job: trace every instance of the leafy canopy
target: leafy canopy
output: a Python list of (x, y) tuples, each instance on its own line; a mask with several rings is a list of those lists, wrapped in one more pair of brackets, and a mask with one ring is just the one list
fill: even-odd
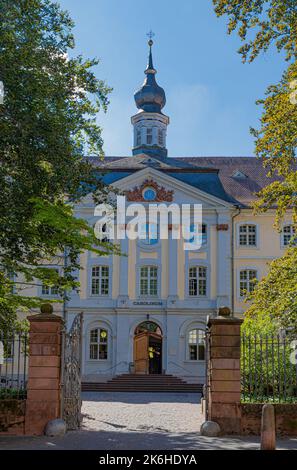
[(237, 30), (238, 35), (245, 44), (238, 50), (242, 56), (244, 61), (252, 62), (262, 51), (266, 52), (273, 43), (279, 51), (285, 50), (286, 60), (296, 59), (297, 15), (296, 0), (213, 0), (217, 16), (227, 15), (229, 17), (228, 30), (229, 34)]
[[(257, 156), (262, 159), (264, 167), (266, 167), (268, 177), (273, 177), (273, 181), (257, 194), (258, 198), (253, 206), (257, 214), (272, 209), (276, 209), (276, 229), (281, 230), (281, 222), (287, 213), (292, 214), (292, 221), (297, 234), (297, 171), (296, 156), (297, 134), (297, 0), (213, 0), (217, 16), (227, 15), (229, 19), (228, 26), (228, 34), (236, 31), (244, 44), (239, 50), (244, 62), (255, 60), (261, 52), (266, 52), (271, 46), (275, 46), (278, 52), (284, 52), (288, 64), (278, 84), (269, 86), (265, 98), (256, 102), (264, 108), (259, 129), (250, 129), (255, 138), (255, 151)], [(270, 331), (280, 327), (291, 327), (296, 335), (297, 325), (296, 293), (297, 289), (297, 247), (292, 244), (283, 257), (272, 262), (267, 276), (259, 282), (250, 298), (252, 304), (247, 311), (245, 323), (247, 329), (254, 331), (262, 329)]]
[[(95, 76), (93, 70), (99, 60), (70, 55), (74, 45), (73, 28), (74, 24), (67, 12), (61, 10), (59, 4), (49, 0), (0, 0), (0, 79), (4, 84), (5, 93), (4, 102), (0, 107), (0, 265), (2, 279), (5, 273), (21, 273), (29, 283), (36, 277), (49, 284), (56, 283), (60, 289), (78, 287), (72, 270), (78, 267), (79, 254), (84, 250), (96, 250), (100, 254), (118, 252), (118, 248), (111, 244), (98, 242), (86, 222), (74, 218), (74, 204), (92, 190), (95, 202), (104, 202), (108, 196), (108, 190), (97, 177), (84, 154), (103, 155), (101, 130), (96, 121), (98, 111), (107, 109), (110, 88)], [(42, 268), (44, 260), (61, 262), (65, 248), (68, 254), (68, 268), (58, 276), (51, 270)]]

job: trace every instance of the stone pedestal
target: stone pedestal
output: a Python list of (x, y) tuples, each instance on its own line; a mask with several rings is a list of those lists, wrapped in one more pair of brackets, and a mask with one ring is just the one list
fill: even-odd
[(220, 426), (222, 433), (227, 434), (239, 434), (241, 429), (241, 421), (240, 398), (241, 391), (240, 370), (240, 328), (242, 320), (231, 317), (218, 317), (209, 320), (208, 326), (210, 331), (209, 384), (209, 414), (208, 419), (212, 421), (217, 422)]
[(25, 426), (25, 434), (30, 435), (42, 435), (48, 422), (52, 420), (60, 417), (61, 389), (60, 379), (61, 371), (61, 345), (63, 322), (62, 318), (51, 314), (39, 314), (28, 318), (30, 323), (29, 344), (29, 361)]

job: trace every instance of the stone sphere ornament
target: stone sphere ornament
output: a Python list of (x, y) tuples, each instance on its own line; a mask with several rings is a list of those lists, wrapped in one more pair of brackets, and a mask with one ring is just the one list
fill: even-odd
[(40, 310), (41, 314), (43, 314), (48, 315), (53, 313), (53, 308), (52, 304), (48, 303), (45, 303), (40, 306)]
[(219, 308), (219, 316), (225, 317), (229, 317), (231, 316), (231, 312), (230, 308), (226, 306), (223, 306)]
[(66, 432), (66, 424), (64, 420), (62, 419), (55, 419), (48, 422), (45, 428), (45, 435), (49, 437), (57, 437), (64, 436)]
[(205, 421), (201, 426), (200, 432), (202, 436), (212, 437), (216, 437), (219, 436), (220, 432), (221, 432), (219, 424), (213, 421)]

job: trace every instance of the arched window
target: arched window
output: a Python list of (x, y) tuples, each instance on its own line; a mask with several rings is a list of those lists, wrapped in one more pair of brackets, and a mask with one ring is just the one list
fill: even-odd
[(199, 329), (193, 329), (189, 331), (188, 336), (188, 359), (192, 361), (203, 360), (205, 360), (205, 333), (203, 330)]
[(107, 360), (108, 358), (108, 332), (106, 329), (102, 328), (95, 328), (90, 331), (90, 350), (89, 355), (90, 359), (97, 360)]
[(239, 245), (242, 246), (256, 246), (257, 244), (257, 234), (256, 225), (252, 224), (247, 224), (243, 225), (240, 225), (239, 230)]
[(282, 236), (282, 240), (283, 246), (288, 246), (291, 244), (292, 244), (296, 245), (295, 230), (293, 225), (292, 224), (288, 224), (283, 227)]
[(159, 335), (162, 336), (162, 332), (160, 327), (155, 323), (151, 321), (145, 321), (138, 325), (135, 330), (135, 335), (148, 331)]
[(207, 268), (203, 266), (195, 266), (189, 268), (189, 278), (188, 280), (189, 284), (189, 288), (188, 292), (189, 296), (206, 296), (207, 294)]

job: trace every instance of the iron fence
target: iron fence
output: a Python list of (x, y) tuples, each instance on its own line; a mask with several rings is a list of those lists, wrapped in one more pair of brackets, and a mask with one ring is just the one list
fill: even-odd
[(28, 368), (28, 345), (29, 347), (28, 334), (25, 332), (15, 332), (17, 331), (3, 332), (0, 331), (0, 399), (9, 398), (17, 398), (21, 399), (26, 397), (27, 376)]
[(255, 402), (264, 403), (268, 402), (289, 403), (297, 402), (297, 376), (296, 353), (295, 348), (297, 342), (293, 341), (287, 337), (279, 335), (241, 335), (241, 378), (242, 402)]

